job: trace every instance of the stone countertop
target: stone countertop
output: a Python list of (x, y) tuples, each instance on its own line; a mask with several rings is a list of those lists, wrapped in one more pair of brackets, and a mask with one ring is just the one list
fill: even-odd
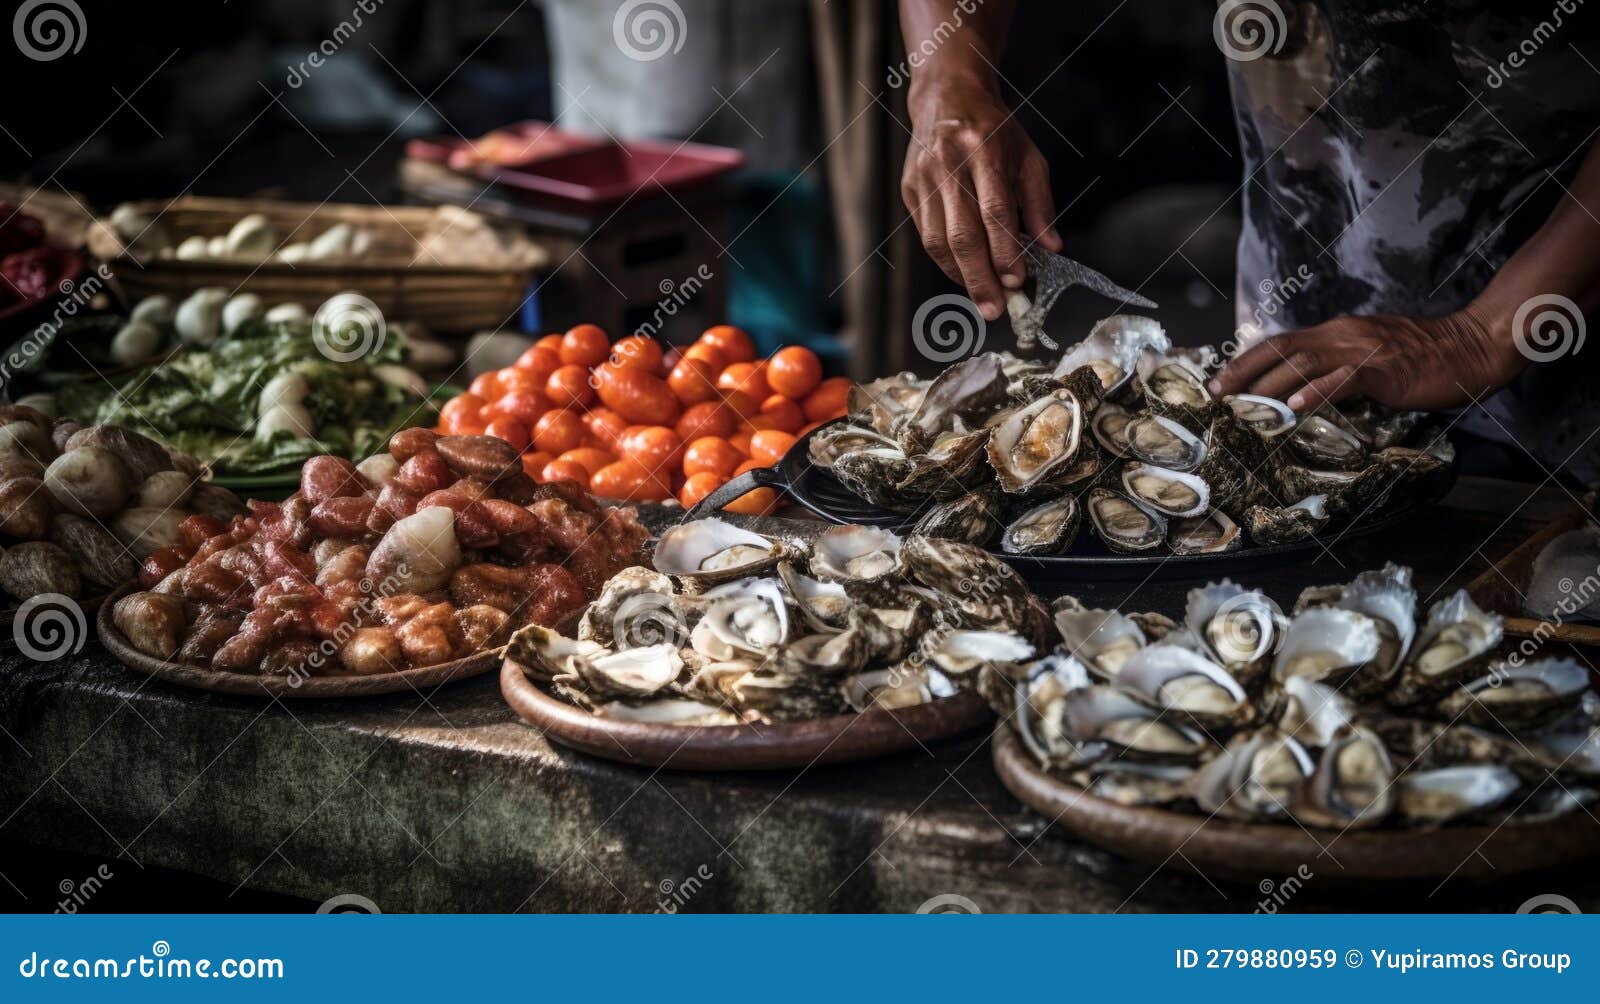
[[(1531, 896), (1557, 892), (1589, 911), (1600, 909), (1600, 877), (1544, 873), (1487, 885), (1459, 880), (1361, 890), (1340, 887), (1337, 861), (1307, 862), (1310, 877), (1264, 889), (1131, 862), (1077, 841), (1022, 806), (1003, 789), (990, 766), (987, 738), (978, 735), (872, 762), (782, 773), (706, 775), (642, 770), (604, 762), (552, 746), (504, 706), (494, 674), (424, 692), (357, 701), (282, 703), (198, 693), (152, 681), (117, 664), (92, 640), (76, 655), (42, 665), (10, 651), (0, 660), (0, 839), (115, 857), (317, 901), (358, 893), (388, 911), (911, 911), (941, 895), (964, 897), (984, 911), (1511, 911)], [(1339, 541), (1326, 551), (1244, 577), (1287, 605), (1304, 585), (1339, 581), (1391, 559), (1413, 564), (1422, 597), (1460, 585), (1576, 501), (1559, 488), (1465, 479), (1440, 507), (1375, 536)], [(1075, 591), (1086, 603), (1177, 613), (1192, 582), (1082, 582)]]

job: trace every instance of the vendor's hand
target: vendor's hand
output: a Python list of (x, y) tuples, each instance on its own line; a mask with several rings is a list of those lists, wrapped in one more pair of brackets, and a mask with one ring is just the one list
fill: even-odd
[(1464, 406), (1509, 382), (1527, 363), (1510, 338), (1498, 338), (1468, 310), (1432, 319), (1392, 316), (1344, 316), (1310, 328), (1270, 337), (1234, 358), (1209, 384), (1214, 394), (1251, 393), (1283, 400), (1296, 412), (1306, 412), (1360, 394), (1394, 408), (1432, 411)]
[(1003, 312), (1006, 290), (1021, 288), (1026, 277), (1023, 243), (1035, 242), (1051, 252), (1061, 251), (1061, 240), (1052, 226), (1055, 213), (1046, 160), (991, 89), (979, 85), (950, 83), (914, 87), (910, 107), (914, 127), (902, 179), (902, 196), (929, 255), (952, 280), (964, 286), (986, 319), (994, 320)]

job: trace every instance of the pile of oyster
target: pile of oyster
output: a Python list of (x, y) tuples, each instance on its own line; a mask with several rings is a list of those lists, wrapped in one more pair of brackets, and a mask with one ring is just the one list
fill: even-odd
[(910, 707), (974, 688), (986, 670), (1025, 663), (1054, 641), (1049, 611), (1009, 566), (971, 545), (856, 526), (834, 527), (810, 542), (772, 539), (711, 518), (680, 525), (661, 535), (651, 568), (632, 567), (612, 577), (583, 617), (574, 639), (534, 625), (514, 634), (507, 656), (559, 697), (608, 719), (686, 725), (792, 721), (844, 713)]
[(1527, 660), (1519, 649), (1503, 656), (1501, 619), (1478, 608), (1464, 590), (1441, 600), (1420, 616), (1409, 569), (1391, 564), (1340, 586), (1308, 588), (1287, 617), (1264, 595), (1225, 580), (1190, 592), (1182, 625), (1163, 617), (1084, 608), (1069, 598), (1055, 604), (1061, 644), (1041, 659), (996, 669), (985, 690), (1039, 764), (1103, 799), (1246, 821), (1292, 821), (1306, 827), (1437, 826), (1459, 822), (1542, 821), (1591, 805), (1600, 794), (1600, 704), (1583, 663), (1565, 658)]
[(0, 405), (0, 541), (0, 592), (22, 602), (37, 596), (60, 594), (72, 599), (103, 595), (133, 579), (141, 562), (153, 551), (176, 540), (180, 523), (195, 512), (225, 519), (244, 511), (244, 505), (231, 491), (208, 483), (209, 473), (194, 457), (173, 451), (140, 434), (115, 426), (82, 427), (72, 420), (53, 418), (28, 405)]
[(848, 421), (811, 438), (811, 462), (832, 472), (847, 489), (874, 505), (917, 517), (915, 533), (954, 539), (1019, 555), (1059, 555), (1071, 548), (1083, 523), (1113, 552), (1200, 554), (1232, 550), (1248, 540), (1263, 545), (1294, 542), (1403, 502), (1454, 456), (1441, 428), (1417, 412), (1394, 413), (1365, 400), (1299, 417), (1280, 401), (1248, 394), (1215, 399), (1205, 385), (1223, 361), (1213, 349), (1175, 350), (1159, 323), (1141, 315), (1115, 315), (1101, 321), (1054, 365), (991, 352), (965, 359), (930, 381), (905, 372), (853, 388)]

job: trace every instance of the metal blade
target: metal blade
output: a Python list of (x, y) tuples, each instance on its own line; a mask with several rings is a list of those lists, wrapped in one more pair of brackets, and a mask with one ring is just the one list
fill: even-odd
[(1101, 273), (1067, 257), (1049, 253), (1034, 247), (1025, 252), (1037, 281), (1036, 301), (1044, 302), (1046, 311), (1065, 288), (1075, 285), (1082, 286), (1105, 297), (1147, 309), (1158, 309), (1158, 305), (1144, 296), (1120, 286)]

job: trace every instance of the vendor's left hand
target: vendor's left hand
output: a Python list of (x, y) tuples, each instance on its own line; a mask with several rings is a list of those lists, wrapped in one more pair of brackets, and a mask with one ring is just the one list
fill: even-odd
[(1435, 319), (1394, 316), (1342, 316), (1317, 326), (1268, 338), (1234, 358), (1209, 384), (1213, 394), (1251, 393), (1283, 400), (1295, 411), (1305, 412), (1360, 394), (1397, 409), (1439, 410), (1464, 406), (1505, 385), (1527, 364), (1510, 339), (1497, 339), (1469, 310)]

